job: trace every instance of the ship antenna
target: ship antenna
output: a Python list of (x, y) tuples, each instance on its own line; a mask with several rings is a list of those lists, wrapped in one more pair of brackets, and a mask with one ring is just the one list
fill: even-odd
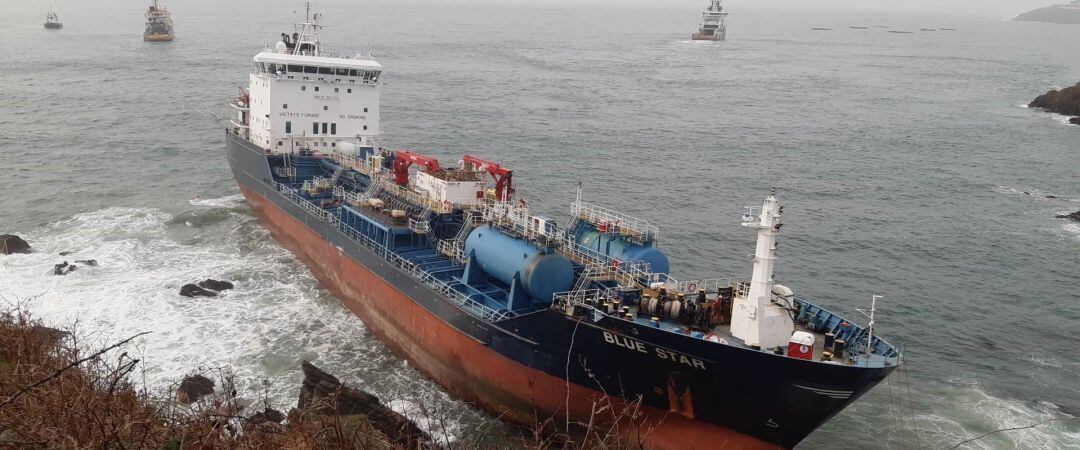
[(884, 297), (880, 295), (874, 294), (872, 297), (871, 307), (869, 313), (861, 309), (855, 309), (869, 318), (868, 331), (868, 336), (866, 352), (868, 357), (872, 354), (873, 348), (872, 341), (873, 337), (874, 317), (876, 306), (876, 300)]

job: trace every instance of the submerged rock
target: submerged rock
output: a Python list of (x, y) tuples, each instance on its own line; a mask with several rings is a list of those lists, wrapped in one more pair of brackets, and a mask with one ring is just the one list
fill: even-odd
[(1069, 119), (1069, 123), (1072, 124), (1076, 125), (1080, 125), (1080, 117), (1073, 117)]
[(193, 375), (185, 378), (181, 383), (177, 391), (177, 399), (182, 404), (189, 404), (197, 402), (204, 397), (213, 394), (215, 385), (213, 381), (202, 375)]
[(408, 448), (437, 448), (430, 436), (412, 421), (382, 404), (377, 397), (366, 392), (343, 384), (335, 377), (316, 367), (307, 361), (303, 361), (302, 366), (304, 380), (301, 388), (297, 408), (302, 411), (310, 411), (322, 414), (347, 416), (352, 415), (365, 415), (373, 428), (386, 436), (395, 447)]
[(179, 293), (182, 296), (194, 298), (195, 297), (213, 297), (218, 296), (216, 292), (209, 290), (203, 288), (194, 284), (187, 284), (182, 286)]
[(54, 265), (53, 275), (61, 276), (66, 275), (76, 270), (78, 268), (75, 264), (70, 264), (66, 261), (62, 262), (62, 263)]
[(198, 283), (198, 286), (207, 289), (220, 292), (221, 291), (234, 288), (234, 285), (230, 282), (211, 279), (207, 279)]
[(19, 236), (7, 234), (0, 234), (0, 255), (6, 255), (18, 253), (31, 253), (31, 246)]
[(1080, 211), (1079, 211), (1069, 214), (1060, 214), (1056, 216), (1057, 218), (1068, 219), (1075, 221), (1080, 222)]

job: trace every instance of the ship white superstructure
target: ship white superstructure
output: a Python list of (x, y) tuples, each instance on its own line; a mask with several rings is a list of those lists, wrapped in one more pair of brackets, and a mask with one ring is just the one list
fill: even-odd
[(237, 104), (238, 114), (233, 124), (244, 136), (272, 153), (289, 153), (302, 149), (336, 153), (346, 142), (348, 148), (374, 147), (380, 128), (380, 87), (381, 64), (367, 58), (340, 56), (323, 50), (319, 37), (319, 14), (312, 15), (309, 9), (304, 22), (295, 26), (293, 35), (283, 33), (279, 42), (255, 56), (246, 97)]

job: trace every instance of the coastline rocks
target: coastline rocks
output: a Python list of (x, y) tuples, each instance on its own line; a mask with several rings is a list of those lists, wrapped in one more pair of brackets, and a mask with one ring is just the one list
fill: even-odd
[(31, 253), (31, 246), (19, 236), (7, 234), (0, 234), (0, 255), (6, 255), (18, 253)]
[(303, 361), (302, 368), (304, 379), (299, 396), (297, 408), (302, 411), (312, 411), (320, 414), (345, 416), (352, 415), (366, 415), (373, 428), (386, 436), (395, 447), (428, 448), (437, 448), (430, 436), (409, 419), (383, 405), (378, 398), (364, 391), (344, 385), (335, 377), (316, 367), (307, 361)]
[(215, 297), (222, 291), (235, 288), (233, 284), (229, 282), (211, 279), (207, 279), (196, 284), (186, 284), (180, 288), (180, 295), (187, 297)]
[(246, 419), (247, 423), (253, 425), (280, 425), (286, 418), (285, 414), (270, 407), (265, 407), (263, 411), (257, 412)]
[(91, 259), (87, 260), (76, 260), (75, 263), (80, 264), (82, 264), (90, 267), (94, 267), (98, 266), (98, 262), (94, 259)]
[(203, 288), (197, 285), (193, 284), (187, 284), (182, 286), (179, 293), (182, 297), (183, 296), (191, 298), (198, 297), (216, 297), (218, 293)]
[[(1052, 90), (1044, 94), (1039, 96), (1029, 104), (1029, 107), (1036, 108), (1040, 108), (1044, 110), (1064, 115), (1075, 116), (1080, 116), (1080, 84), (1060, 90)], [(1069, 122), (1080, 125), (1080, 117), (1072, 117)]]
[(211, 279), (207, 279), (198, 283), (199, 287), (210, 290), (219, 292), (225, 290), (234, 288), (234, 285), (230, 282)]
[(1071, 24), (1080, 24), (1080, 4), (1074, 0), (1069, 4), (1061, 4), (1053, 5), (1029, 11), (1019, 15), (1012, 20), (1016, 21), (1043, 22), (1048, 23)]
[(180, 403), (185, 405), (197, 402), (204, 397), (213, 394), (215, 385), (213, 381), (206, 377), (201, 375), (192, 375), (183, 379), (177, 391), (177, 399)]
[(1073, 221), (1080, 222), (1080, 211), (1079, 211), (1069, 214), (1060, 214), (1056, 216), (1057, 218), (1073, 220)]

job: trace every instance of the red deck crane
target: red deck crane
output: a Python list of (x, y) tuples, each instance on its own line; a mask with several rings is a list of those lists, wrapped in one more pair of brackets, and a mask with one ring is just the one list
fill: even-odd
[(463, 162), (466, 168), (485, 171), (492, 175), (496, 182), (495, 192), (497, 201), (510, 201), (514, 191), (512, 183), (512, 170), (505, 168), (498, 164), (469, 155), (463, 156)]
[(436, 159), (406, 150), (398, 150), (394, 152), (393, 170), (395, 183), (402, 186), (407, 186), (409, 181), (409, 169), (411, 165), (416, 164), (425, 167), (428, 172), (438, 172), (440, 169), (440, 164)]

